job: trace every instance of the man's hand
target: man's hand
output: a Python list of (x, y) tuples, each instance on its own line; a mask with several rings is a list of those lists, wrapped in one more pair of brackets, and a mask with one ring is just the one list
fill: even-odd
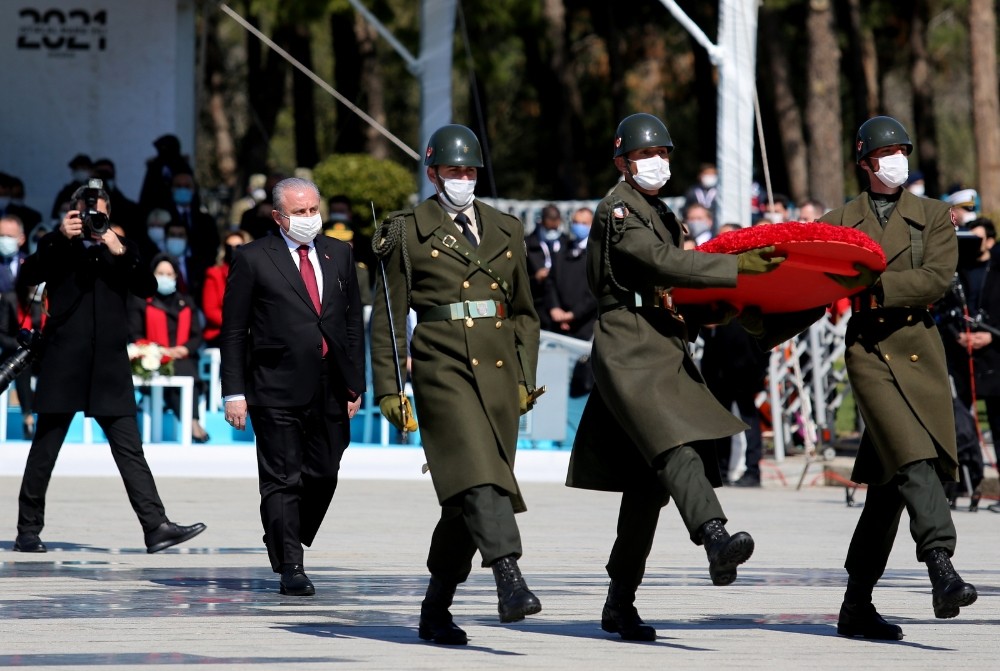
[(60, 233), (68, 239), (72, 239), (81, 236), (83, 232), (83, 224), (79, 210), (71, 210), (66, 213), (61, 222), (59, 228)]
[(703, 318), (704, 325), (709, 326), (726, 325), (741, 312), (740, 310), (731, 304), (726, 302), (714, 303), (706, 307), (706, 311)]
[(766, 330), (762, 313), (758, 307), (754, 306), (747, 306), (737, 315), (737, 320), (747, 333), (755, 337), (759, 337), (765, 334)]
[(881, 273), (873, 270), (859, 263), (855, 263), (853, 267), (859, 272), (854, 276), (825, 273), (826, 276), (844, 288), (850, 290), (873, 285)]
[(519, 383), (518, 389), (519, 405), (519, 414), (523, 415), (532, 409), (535, 403), (535, 399), (531, 397), (524, 383)]
[(414, 418), (411, 406), (408, 397), (395, 394), (391, 394), (382, 397), (379, 401), (379, 406), (381, 414), (398, 430), (404, 432), (413, 432), (418, 429), (418, 425)]
[(349, 419), (353, 418), (357, 413), (361, 405), (362, 399), (360, 395), (356, 400), (347, 402), (347, 411)]
[(239, 400), (232, 400), (225, 403), (225, 418), (227, 422), (237, 430), (245, 430), (246, 426), (247, 408), (247, 404), (245, 399)]
[(764, 248), (753, 249), (742, 253), (737, 256), (738, 266), (738, 274), (749, 275), (755, 275), (767, 273), (773, 271), (785, 261), (785, 257), (782, 256), (770, 257), (777, 249), (773, 246), (762, 247)]
[(116, 233), (109, 228), (102, 235), (93, 234), (93, 238), (98, 241), (103, 242), (108, 248), (112, 255), (117, 256), (125, 255), (126, 249), (124, 244), (119, 238)]
[(548, 268), (542, 267), (537, 270), (534, 275), (534, 279), (538, 282), (542, 282), (548, 277), (550, 272)]

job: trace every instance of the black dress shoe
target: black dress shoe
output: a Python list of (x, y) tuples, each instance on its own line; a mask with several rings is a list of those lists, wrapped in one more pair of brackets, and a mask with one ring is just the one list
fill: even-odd
[(871, 603), (848, 604), (845, 600), (842, 605), (839, 616), (837, 630), (838, 634), (848, 637), (861, 636), (868, 639), (879, 640), (903, 640), (903, 631), (899, 626), (889, 623), (879, 614)]
[(198, 523), (188, 526), (181, 526), (167, 520), (155, 529), (144, 534), (144, 538), (148, 553), (155, 553), (177, 544), (187, 541), (203, 532), (207, 527), (202, 523)]
[(284, 564), (281, 566), (280, 589), (280, 593), (284, 595), (295, 596), (311, 596), (315, 594), (315, 589), (313, 584), (305, 573), (302, 565), (298, 564)]
[(467, 633), (456, 625), (449, 610), (453, 600), (457, 584), (444, 581), (432, 576), (424, 599), (422, 603), (418, 631), (418, 636), (423, 640), (430, 641), (442, 645), (466, 645), (468, 641)]
[(28, 531), (18, 533), (13, 548), (14, 551), (29, 553), (46, 553), (47, 549), (37, 533)]
[(760, 476), (744, 473), (740, 478), (732, 482), (732, 486), (738, 487), (761, 488), (761, 483)]

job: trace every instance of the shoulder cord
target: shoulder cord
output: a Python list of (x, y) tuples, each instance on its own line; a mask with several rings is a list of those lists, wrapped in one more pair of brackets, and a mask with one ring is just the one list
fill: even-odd
[(613, 230), (616, 235), (621, 236), (625, 231), (624, 218), (618, 220), (615, 216), (614, 212), (628, 210), (629, 214), (638, 218), (643, 225), (652, 230), (652, 224), (646, 220), (634, 210), (629, 210), (623, 201), (619, 200), (613, 202), (608, 215), (608, 219), (605, 226), (605, 232), (603, 244), (603, 263), (607, 269), (610, 282), (616, 288), (630, 294), (631, 290), (623, 286), (614, 275), (610, 259), (611, 236)]
[[(406, 293), (407, 305), (411, 304), (412, 271), (406, 243), (405, 220), (403, 216), (397, 216), (386, 220), (376, 230), (372, 240), (372, 250), (377, 257), (384, 262), (396, 247), (400, 246), (403, 267), (406, 284)], [(387, 282), (387, 277), (382, 279)]]

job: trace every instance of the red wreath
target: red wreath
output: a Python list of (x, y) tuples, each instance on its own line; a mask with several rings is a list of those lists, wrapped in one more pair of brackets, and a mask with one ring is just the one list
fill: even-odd
[(740, 308), (750, 305), (757, 306), (765, 313), (788, 312), (826, 305), (863, 290), (847, 290), (826, 274), (857, 275), (855, 263), (880, 272), (886, 267), (886, 258), (880, 245), (867, 235), (856, 229), (825, 224), (789, 222), (771, 225), (763, 224), (722, 234), (698, 247), (699, 252), (738, 254), (753, 249), (772, 246), (776, 249), (774, 256), (783, 256), (787, 259), (774, 271), (761, 275), (739, 275), (736, 288), (675, 289), (672, 293), (677, 304), (706, 304), (726, 302)]

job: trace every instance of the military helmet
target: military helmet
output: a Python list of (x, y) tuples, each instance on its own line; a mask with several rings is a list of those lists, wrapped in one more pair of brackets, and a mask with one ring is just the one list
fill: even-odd
[(673, 148), (673, 144), (665, 124), (658, 117), (645, 113), (637, 113), (624, 118), (619, 124), (615, 135), (614, 148), (614, 157), (623, 156), (636, 149), (665, 146), (671, 152)]
[(907, 156), (912, 151), (913, 145), (905, 129), (900, 122), (889, 116), (876, 116), (864, 122), (858, 130), (856, 141), (856, 162), (859, 162), (873, 151), (880, 148), (893, 145), (905, 145)]
[(482, 153), (479, 141), (471, 129), (462, 125), (452, 124), (443, 126), (434, 132), (430, 138), (425, 153), (424, 166), (450, 165), (457, 166), (483, 167)]

